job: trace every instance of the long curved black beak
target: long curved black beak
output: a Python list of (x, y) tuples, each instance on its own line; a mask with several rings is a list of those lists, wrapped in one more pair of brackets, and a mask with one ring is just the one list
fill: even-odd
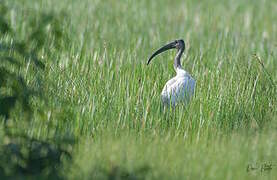
[(176, 41), (172, 42), (162, 47), (152, 54), (152, 55), (149, 59), (147, 63), (148, 66), (150, 62), (156, 55), (157, 55), (167, 50), (171, 49), (176, 48), (176, 42), (174, 42)]

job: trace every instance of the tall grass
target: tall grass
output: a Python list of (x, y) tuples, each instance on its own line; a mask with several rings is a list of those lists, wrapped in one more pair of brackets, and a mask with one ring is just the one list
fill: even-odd
[[(269, 0), (261, 1), (256, 0), (226, 1), (211, 0), (202, 2), (188, 1), (122, 1), (88, 1), (51, 0), (27, 1), (5, 1), (10, 10), (6, 18), (18, 40), (24, 40), (39, 21), (39, 14), (53, 14), (57, 19), (59, 34), (49, 30), (44, 37), (46, 40), (38, 54), (45, 67), (41, 80), (44, 99), (32, 99), (32, 107), (34, 112), (29, 123), (21, 122), (23, 112), (19, 109), (14, 110), (10, 120), (15, 123), (14, 131), (20, 129), (31, 137), (44, 140), (49, 138), (72, 137), (78, 141), (71, 151), (72, 159), (63, 161), (63, 168), (59, 170), (60, 177), (81, 178), (155, 179), (159, 178), (170, 179), (220, 179), (224, 178), (232, 179), (273, 178), (276, 174), (276, 166), (272, 166), (272, 170), (261, 171), (263, 163), (277, 163), (275, 137), (277, 113), (276, 67), (277, 3)], [(161, 107), (160, 93), (166, 81), (175, 75), (173, 67), (174, 51), (156, 58), (150, 66), (146, 66), (147, 59), (154, 50), (170, 40), (184, 38), (186, 45), (185, 55), (182, 60), (182, 65), (196, 80), (196, 95), (188, 106), (179, 106), (176, 110), (163, 111)], [(29, 85), (34, 85), (34, 76), (30, 72), (26, 63), (20, 70)], [(260, 170), (246, 171), (248, 164), (256, 167)], [(7, 37), (1, 36), (1, 43)], [(11, 42), (14, 38), (8, 37)]]

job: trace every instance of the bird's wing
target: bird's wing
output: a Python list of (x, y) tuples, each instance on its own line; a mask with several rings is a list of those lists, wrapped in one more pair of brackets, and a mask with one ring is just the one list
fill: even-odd
[(190, 99), (194, 91), (195, 81), (190, 77), (187, 76), (183, 77), (176, 77), (168, 81), (164, 87), (162, 93), (162, 97), (164, 102), (168, 102), (170, 101), (174, 103), (174, 105), (177, 101)]
[(188, 76), (186, 76), (186, 77), (178, 79), (178, 81), (176, 83), (177, 88), (175, 88), (179, 91), (175, 93), (179, 95), (177, 96), (183, 97), (181, 98), (187, 97), (185, 98), (190, 98), (194, 92), (195, 82), (195, 80)]

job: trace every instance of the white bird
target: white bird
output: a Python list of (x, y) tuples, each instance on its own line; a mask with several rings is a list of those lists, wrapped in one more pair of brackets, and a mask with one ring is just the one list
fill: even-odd
[(183, 69), (180, 62), (181, 57), (185, 49), (185, 44), (184, 42), (181, 38), (180, 40), (176, 40), (162, 47), (155, 52), (149, 59), (147, 63), (147, 66), (153, 58), (157, 55), (167, 50), (172, 49), (177, 49), (177, 54), (174, 60), (174, 68), (176, 72), (176, 76), (168, 81), (165, 85), (162, 91), (161, 96), (163, 104), (168, 105), (172, 105), (173, 107), (177, 104), (181, 102), (185, 104), (187, 104), (193, 95), (194, 93), (195, 85), (195, 81), (190, 75), (190, 74)]

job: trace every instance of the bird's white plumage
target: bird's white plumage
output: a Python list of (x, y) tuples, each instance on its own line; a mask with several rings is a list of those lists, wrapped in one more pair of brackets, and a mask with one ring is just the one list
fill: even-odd
[(182, 68), (178, 67), (177, 69), (176, 67), (176, 76), (168, 81), (164, 87), (161, 94), (162, 100), (164, 104), (175, 106), (176, 104), (180, 102), (187, 103), (193, 95), (194, 93), (195, 84), (195, 80), (184, 70)]

